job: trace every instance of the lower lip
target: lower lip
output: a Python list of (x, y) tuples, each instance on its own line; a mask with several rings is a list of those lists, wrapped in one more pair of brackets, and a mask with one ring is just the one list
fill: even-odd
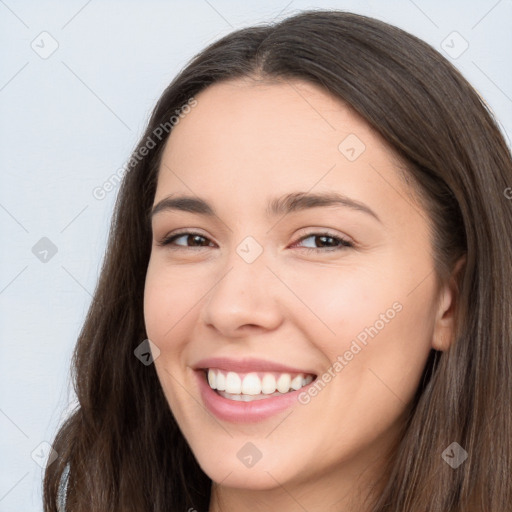
[(250, 402), (233, 401), (222, 397), (209, 386), (204, 371), (194, 371), (198, 380), (201, 396), (206, 408), (218, 418), (225, 421), (236, 423), (248, 423), (261, 421), (287, 409), (298, 402), (298, 395), (306, 389), (310, 384), (298, 390), (287, 393), (281, 396), (276, 396)]

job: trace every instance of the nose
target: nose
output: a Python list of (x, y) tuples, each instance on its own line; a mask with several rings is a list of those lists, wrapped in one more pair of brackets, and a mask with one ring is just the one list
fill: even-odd
[(282, 305), (279, 298), (279, 282), (267, 266), (264, 252), (257, 260), (250, 263), (243, 260), (238, 254), (234, 253), (227, 264), (223, 273), (208, 295), (201, 310), (201, 319), (203, 323), (217, 331), (224, 337), (239, 337), (249, 333), (253, 335), (256, 330), (266, 331), (276, 329), (283, 322), (283, 314)]

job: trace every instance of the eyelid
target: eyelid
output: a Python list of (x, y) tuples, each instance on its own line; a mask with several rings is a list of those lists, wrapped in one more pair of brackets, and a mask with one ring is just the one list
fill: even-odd
[[(296, 239), (291, 245), (292, 248), (304, 240), (311, 237), (328, 237), (337, 240), (340, 244), (334, 247), (299, 247), (298, 249), (308, 252), (324, 253), (338, 251), (349, 248), (355, 248), (356, 245), (350, 238), (340, 234), (334, 233), (325, 228), (308, 228), (312, 231), (307, 231)], [(198, 236), (212, 242), (211, 238), (198, 231), (193, 231), (192, 228), (188, 229), (184, 228), (165, 236), (161, 240), (157, 242), (157, 245), (165, 247), (170, 245), (174, 240), (184, 236)], [(199, 246), (193, 247), (176, 245), (171, 250), (202, 250), (210, 246)]]
[(311, 237), (326, 237), (334, 239), (340, 242), (340, 245), (333, 247), (304, 247), (298, 248), (310, 253), (312, 251), (317, 253), (334, 252), (350, 248), (355, 248), (355, 245), (353, 241), (347, 237), (343, 235), (332, 233), (327, 230), (323, 230), (319, 230), (313, 231), (299, 237), (292, 245), (292, 248), (304, 240)]
[[(198, 236), (202, 237), (211, 242), (212, 240), (206, 235), (198, 231), (191, 229), (182, 229), (184, 230), (179, 230), (166, 235), (160, 239), (157, 243), (157, 245), (166, 247), (164, 246), (170, 245), (170, 243), (176, 239), (186, 235), (194, 236)], [(179, 249), (200, 249), (204, 247), (197, 247), (175, 246)]]
[(301, 229), (297, 239), (294, 244), (299, 241), (310, 236), (316, 235), (319, 236), (327, 236), (340, 239), (346, 242), (351, 244), (356, 245), (355, 241), (349, 236), (339, 232), (333, 230), (329, 228), (315, 227), (310, 227), (308, 228)]

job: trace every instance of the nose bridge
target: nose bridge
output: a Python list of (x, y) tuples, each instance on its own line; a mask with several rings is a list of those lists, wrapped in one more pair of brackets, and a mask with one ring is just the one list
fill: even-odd
[(259, 242), (253, 236), (246, 236), (240, 243), (231, 250), (225, 261), (225, 272), (211, 291), (202, 311), (203, 321), (215, 327), (226, 335), (233, 333), (240, 327), (247, 325), (259, 326), (266, 329), (273, 329), (279, 324), (281, 313), (274, 283), (270, 282), (276, 279), (267, 267), (269, 254)]

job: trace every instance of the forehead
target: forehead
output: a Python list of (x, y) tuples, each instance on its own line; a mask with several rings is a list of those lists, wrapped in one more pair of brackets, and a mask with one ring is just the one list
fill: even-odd
[[(258, 147), (277, 150), (283, 153), (292, 149), (297, 153), (305, 153), (323, 143), (324, 149), (328, 147), (337, 152), (340, 135), (352, 133), (372, 144), (385, 146), (385, 142), (350, 106), (326, 91), (310, 83), (298, 81), (264, 81), (245, 78), (217, 83), (205, 89), (196, 97), (197, 105), (174, 129), (169, 140), (169, 145), (182, 144), (191, 131), (201, 139), (197, 141), (203, 147), (213, 141), (216, 148), (225, 149), (223, 142), (227, 145), (232, 144), (239, 150)], [(310, 143), (303, 147), (298, 144), (307, 139)]]
[(308, 169), (311, 173), (318, 174), (320, 169), (328, 169), (339, 163), (346, 170), (359, 168), (357, 161), (360, 154), (366, 161), (370, 155), (374, 162), (392, 161), (396, 165), (397, 157), (380, 135), (370, 126), (347, 104), (315, 85), (299, 81), (264, 81), (245, 78), (217, 83), (205, 89), (196, 97), (197, 106), (184, 116), (174, 128), (167, 142), (162, 160), (165, 164), (186, 167), (193, 161), (195, 170), (223, 171), (232, 173), (236, 169), (238, 177), (246, 170), (262, 175), (267, 170), (284, 172), (289, 170), (297, 176)]
[(300, 191), (320, 192), (334, 190), (375, 205), (375, 209), (392, 210), (405, 220), (411, 216), (412, 196), (401, 176), (400, 168), (405, 166), (380, 134), (349, 106), (336, 97), (313, 84), (299, 81), (258, 81), (250, 79), (239, 79), (213, 84), (196, 96), (197, 104), (173, 129), (164, 149), (160, 169), (155, 202), (174, 192), (205, 196), (215, 203), (228, 197), (233, 207), (242, 208), (257, 200), (263, 203), (270, 196)]

